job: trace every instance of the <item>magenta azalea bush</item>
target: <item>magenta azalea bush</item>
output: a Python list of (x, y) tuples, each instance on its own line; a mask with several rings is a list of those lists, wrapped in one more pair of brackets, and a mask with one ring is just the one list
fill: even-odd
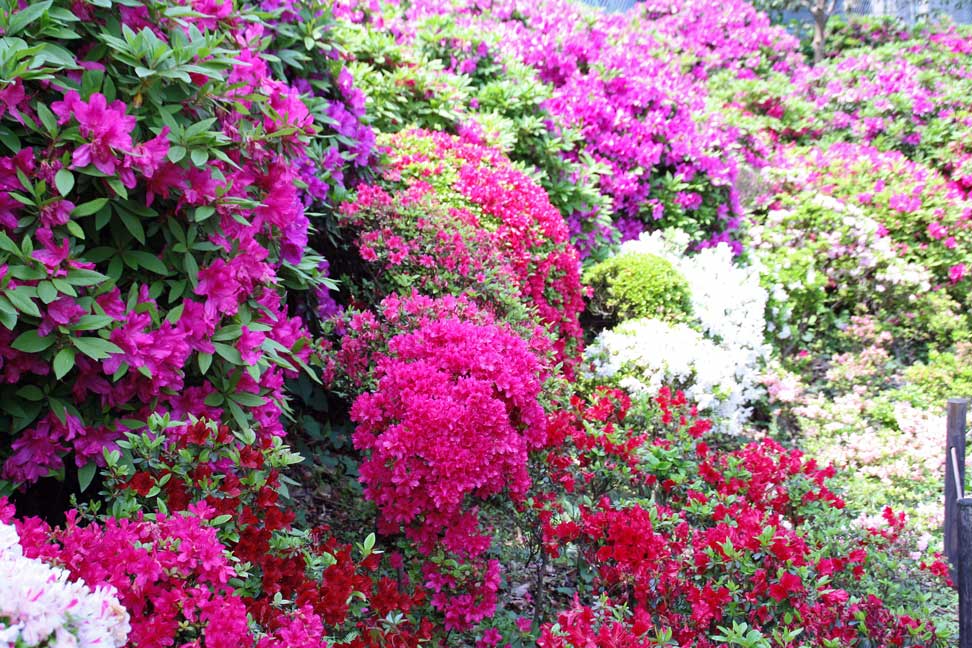
[[(299, 66), (286, 71), (301, 83), (273, 73), (274, 47), (288, 48), (301, 7), (290, 7), (264, 25), (232, 10), (228, 3), (204, 3), (185, 12), (159, 2), (120, 8), (43, 2), (13, 16), (5, 27), (7, 76), (17, 79), (4, 88), (2, 182), (2, 285), (4, 413), (16, 435), (2, 451), (2, 477), (10, 483), (30, 483), (49, 474), (63, 472), (62, 456), (81, 470), (82, 484), (89, 482), (103, 450), (153, 412), (207, 414), (270, 435), (283, 435), (284, 379), (310, 367), (314, 345), (303, 324), (290, 311), (286, 290), (311, 293), (321, 287), (320, 257), (308, 248), (308, 208), (328, 200), (349, 173), (370, 163), (373, 135), (360, 121), (362, 105), (345, 71), (332, 76), (324, 66), (302, 75)], [(303, 42), (310, 54), (290, 61), (310, 60), (323, 44)], [(16, 45), (33, 42), (40, 53)]]

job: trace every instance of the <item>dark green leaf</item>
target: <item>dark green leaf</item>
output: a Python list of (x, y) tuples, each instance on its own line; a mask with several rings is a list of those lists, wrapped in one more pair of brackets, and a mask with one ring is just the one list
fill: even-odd
[(92, 482), (97, 470), (97, 464), (93, 462), (89, 462), (79, 469), (78, 472), (79, 487), (81, 492), (83, 492), (89, 487)]
[(75, 182), (74, 175), (69, 170), (62, 168), (55, 174), (55, 185), (58, 191), (61, 195), (66, 197), (74, 187)]
[(15, 289), (6, 291), (5, 295), (14, 306), (21, 312), (36, 317), (40, 317), (40, 312), (37, 306), (32, 300), (36, 293), (34, 288), (26, 286), (20, 286)]
[(58, 381), (68, 374), (75, 365), (75, 349), (68, 347), (64, 347), (55, 356), (53, 363), (55, 377)]
[(98, 198), (78, 205), (72, 212), (71, 215), (75, 217), (81, 217), (88, 216), (97, 212), (103, 208), (107, 204), (108, 200), (107, 198)]
[(55, 343), (55, 336), (51, 335), (41, 337), (37, 330), (28, 330), (18, 336), (11, 345), (14, 349), (27, 353), (39, 353), (47, 349)]
[(58, 292), (52, 282), (48, 281), (42, 281), (37, 286), (37, 292), (38, 296), (44, 304), (49, 304), (56, 300), (58, 296)]
[(98, 337), (72, 337), (70, 339), (72, 344), (85, 355), (93, 359), (100, 360), (107, 358), (114, 353), (123, 353), (123, 350), (111, 342)]

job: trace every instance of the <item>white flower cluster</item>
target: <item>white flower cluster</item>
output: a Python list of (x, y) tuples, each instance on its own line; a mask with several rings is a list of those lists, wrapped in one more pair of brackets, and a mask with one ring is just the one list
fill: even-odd
[(16, 530), (12, 525), (0, 523), (0, 648), (31, 648), (37, 646), (56, 648), (119, 648), (125, 644), (130, 630), (128, 613), (118, 600), (112, 587), (99, 587), (92, 590), (81, 580), (71, 582), (67, 571), (24, 556)]
[(689, 243), (688, 235), (678, 231), (644, 233), (640, 239), (623, 244), (620, 254), (649, 253), (668, 259), (685, 278), (690, 288), (695, 325), (671, 324), (651, 319), (632, 320), (601, 334), (587, 352), (592, 373), (601, 378), (618, 379), (621, 386), (633, 393), (655, 394), (665, 384), (685, 390), (688, 397), (698, 403), (700, 412), (712, 419), (717, 430), (732, 434), (740, 433), (751, 412), (750, 403), (761, 395), (759, 367), (770, 350), (764, 341), (766, 292), (760, 285), (758, 268), (735, 266), (731, 249), (726, 245), (705, 249), (694, 255), (683, 254)]

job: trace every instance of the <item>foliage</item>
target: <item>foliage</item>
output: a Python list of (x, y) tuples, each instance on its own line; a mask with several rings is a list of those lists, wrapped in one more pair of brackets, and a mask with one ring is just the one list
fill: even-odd
[(965, 335), (968, 327), (961, 307), (945, 290), (935, 290), (934, 279), (924, 265), (904, 260), (882, 225), (871, 218), (856, 205), (818, 194), (798, 193), (768, 212), (762, 225), (752, 229), (754, 255), (766, 268), (763, 281), (770, 296), (768, 318), (770, 330), (785, 354), (832, 347), (853, 315), (874, 315), (893, 326), (898, 352), (913, 355), (930, 342), (948, 343)]
[(592, 289), (594, 297), (588, 307), (591, 313), (610, 324), (641, 317), (648, 317), (670, 322), (684, 321), (691, 313), (691, 297), (687, 282), (669, 261), (651, 254), (633, 254), (629, 253), (612, 257), (588, 269), (584, 275), (584, 283)]
[[(458, 25), (452, 16), (434, 16), (409, 24), (404, 38), (396, 39), (384, 29), (385, 21), (395, 19), (394, 14), (379, 20), (341, 23), (334, 36), (354, 59), (349, 68), (367, 95), (374, 125), (385, 134), (418, 128), (471, 136), (507, 154), (514, 161), (524, 165), (548, 194), (551, 203), (565, 215), (587, 211), (609, 216), (610, 204), (598, 189), (598, 176), (602, 171), (581, 152), (580, 134), (562, 125), (554, 129), (551, 115), (543, 108), (552, 90), (539, 81), (534, 70), (502, 52), (494, 36)], [(576, 161), (578, 152), (586, 162)]]
[[(745, 1), (649, 0), (620, 15), (602, 13), (565, 0), (286, 0), (0, 1), (0, 405), (2, 478), (16, 509), (0, 499), (0, 563), (57, 584), (13, 612), (0, 601), (0, 643), (84, 643), (88, 629), (110, 644), (158, 646), (286, 648), (660, 646), (945, 646), (952, 640), (947, 567), (930, 549), (940, 514), (940, 409), (943, 390), (965, 390), (970, 270), (969, 38), (966, 28), (930, 24), (914, 30), (839, 28), (835, 55), (811, 68), (801, 58), (798, 41)], [(612, 322), (604, 331), (582, 318), (585, 297)], [(86, 619), (63, 613), (66, 595), (76, 596)]]

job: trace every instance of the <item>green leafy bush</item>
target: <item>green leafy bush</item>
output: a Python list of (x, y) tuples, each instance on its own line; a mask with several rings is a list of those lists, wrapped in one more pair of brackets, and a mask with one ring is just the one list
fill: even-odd
[(672, 322), (685, 321), (692, 312), (691, 295), (687, 281), (671, 262), (653, 254), (638, 253), (619, 255), (598, 263), (586, 271), (583, 278), (585, 283), (592, 288), (593, 296), (589, 306), (589, 314), (599, 322), (609, 325), (630, 319), (647, 317)]
[(904, 375), (907, 383), (896, 392), (915, 406), (942, 411), (948, 399), (954, 397), (972, 397), (972, 343), (965, 342), (957, 344), (951, 352), (930, 351), (927, 362), (914, 364), (905, 370)]

